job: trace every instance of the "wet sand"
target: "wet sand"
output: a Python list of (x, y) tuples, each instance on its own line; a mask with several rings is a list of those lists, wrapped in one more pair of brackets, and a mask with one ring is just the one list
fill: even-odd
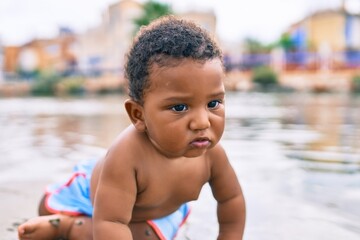
[[(359, 239), (359, 225), (358, 218), (349, 216), (330, 208), (302, 200), (296, 199), (290, 194), (285, 194), (278, 186), (285, 183), (279, 183), (280, 176), (272, 176), (271, 172), (266, 175), (265, 171), (263, 177), (255, 176), (252, 167), (238, 162), (232, 162), (242, 183), (247, 202), (248, 217), (245, 238), (250, 240), (271, 239), (299, 239), (316, 240), (320, 239), (335, 240), (341, 239), (354, 240)], [(16, 240), (16, 226), (26, 219), (36, 216), (37, 205), (46, 184), (62, 179), (69, 174), (74, 163), (60, 159), (48, 160), (32, 158), (31, 162), (25, 153), (20, 160), (8, 167), (6, 171), (1, 170), (0, 185), (0, 197), (1, 201), (0, 210), (0, 240)], [(216, 204), (209, 189), (206, 185), (203, 190), (199, 200), (192, 203), (192, 212), (187, 222), (181, 230), (177, 239), (206, 240), (216, 239), (217, 227), (215, 214)], [(236, 141), (225, 141), (223, 145), (230, 150), (230, 157), (235, 158), (240, 156), (234, 152)], [(282, 164), (275, 167), (281, 168), (274, 171), (285, 175)], [(290, 176), (289, 180), (294, 181)], [(297, 183), (287, 183), (291, 185)]]
[(60, 179), (70, 168), (71, 163), (64, 164), (60, 162), (52, 161), (44, 161), (30, 157), (24, 155), (21, 162), (18, 161), (10, 166), (5, 172), (2, 168), (0, 176), (0, 197), (1, 201), (0, 210), (0, 240), (8, 240), (17, 239), (17, 226), (24, 221), (37, 215), (37, 205), (44, 191), (45, 185), (56, 179)]
[[(308, 142), (319, 139), (322, 135), (302, 126), (282, 130), (279, 119), (287, 112), (276, 105), (272, 97), (255, 96), (256, 101), (250, 103), (247, 96), (243, 97), (227, 100), (228, 114), (227, 128), (222, 142), (242, 185), (247, 203), (247, 222), (244, 240), (280, 240), (278, 239), (313, 240), (323, 239), (330, 240), (358, 240), (360, 236), (360, 210), (358, 206), (360, 199), (360, 175), (357, 169), (349, 174), (323, 171), (310, 171), (303, 166), (309, 162), (293, 160), (287, 157), (287, 149), (283, 143), (303, 146)], [(104, 99), (99, 100), (7, 99), (0, 101), (0, 240), (10, 240), (17, 239), (16, 226), (25, 220), (37, 215), (37, 205), (47, 184), (66, 179), (75, 163), (82, 160), (102, 156), (116, 134), (129, 123), (121, 109), (121, 99)], [(216, 215), (216, 204), (207, 185), (203, 190), (198, 201), (192, 203), (192, 213), (177, 239), (206, 240), (216, 239), (217, 230)], [(309, 101), (309, 106), (315, 105)]]

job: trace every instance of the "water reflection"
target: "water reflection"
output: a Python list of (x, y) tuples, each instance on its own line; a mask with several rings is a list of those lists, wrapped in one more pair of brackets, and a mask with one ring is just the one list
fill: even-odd
[[(360, 210), (357, 206), (360, 201), (360, 143), (359, 139), (360, 121), (359, 108), (360, 98), (348, 95), (334, 94), (326, 94), (316, 95), (303, 93), (283, 94), (238, 93), (228, 95), (227, 124), (227, 129), (225, 133), (226, 145), (231, 158), (244, 163), (234, 163), (244, 186), (247, 196), (249, 211), (247, 234), (249, 239), (358, 239), (360, 235), (360, 226), (359, 222)], [(278, 226), (287, 226), (279, 231)]]
[[(288, 149), (286, 156), (303, 161), (302, 166), (310, 170), (347, 172), (351, 173), (360, 171), (360, 98), (349, 95), (333, 94), (326, 94), (314, 95), (302, 93), (303, 94), (292, 94), (264, 95), (259, 94), (237, 94), (229, 98), (241, 98), (237, 100), (230, 100), (232, 103), (228, 110), (228, 131), (226, 136), (229, 138), (237, 138), (249, 140), (264, 139), (272, 140), (279, 143)], [(239, 105), (243, 108), (239, 110)], [(240, 127), (240, 131), (236, 130)]]
[[(226, 101), (227, 124), (222, 142), (243, 185), (248, 207), (247, 239), (358, 239), (360, 235), (360, 209), (357, 205), (360, 201), (360, 97), (341, 94), (323, 94), (317, 95), (304, 93), (271, 94), (257, 93), (228, 93)], [(122, 106), (125, 96), (109, 96), (98, 98), (74, 99), (31, 98), (27, 99), (0, 99), (0, 199), (11, 198), (7, 190), (12, 183), (20, 183), (19, 191), (25, 192), (29, 198), (33, 198), (34, 189), (25, 189), (37, 180), (43, 184), (66, 177), (73, 163), (85, 158), (102, 156), (118, 133), (130, 123)], [(215, 239), (216, 235), (215, 205), (209, 188), (205, 188), (199, 200), (195, 205), (184, 234), (188, 239)], [(11, 212), (14, 216), (23, 217), (24, 211)], [(0, 218), (0, 225), (6, 225), (9, 218)], [(0, 205), (0, 212), (10, 213), (6, 208)], [(21, 201), (14, 196), (12, 201)], [(35, 204), (28, 208), (35, 209)]]
[(307, 125), (310, 129), (320, 133), (319, 138), (306, 144), (305, 146), (297, 145), (293, 145), (290, 149), (295, 150), (289, 152), (289, 156), (298, 159), (306, 161), (303, 166), (309, 169), (323, 171), (333, 171), (353, 173), (360, 171), (360, 126), (359, 122), (360, 116), (359, 106), (360, 102), (358, 98), (347, 95), (316, 95), (311, 98), (299, 99), (293, 99), (290, 103), (292, 106), (297, 105), (300, 110), (291, 120), (287, 119), (287, 124), (293, 124), (297, 119), (301, 120), (297, 124)]

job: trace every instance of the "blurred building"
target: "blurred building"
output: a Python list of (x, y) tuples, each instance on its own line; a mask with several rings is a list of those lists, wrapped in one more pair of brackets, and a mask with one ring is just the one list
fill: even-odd
[(35, 39), (21, 46), (10, 46), (4, 47), (4, 72), (9, 75), (16, 73), (23, 73), (25, 74), (37, 71), (43, 71), (48, 70), (55, 71), (62, 74), (71, 74), (71, 72), (76, 70), (77, 61), (75, 55), (76, 37), (70, 29), (66, 28), (60, 28), (58, 37), (50, 39)]
[(347, 12), (343, 7), (335, 10), (324, 10), (313, 13), (290, 27), (288, 31), (292, 37), (297, 48), (301, 49), (308, 47), (311, 49), (318, 50), (325, 47), (329, 47), (333, 51), (343, 51), (351, 49), (355, 49), (360, 50), (360, 15)]
[[(60, 28), (58, 36), (50, 39), (35, 39), (21, 46), (8, 46), (4, 47), (4, 71), (7, 77), (20, 73), (26, 76), (31, 73), (46, 70), (52, 70), (64, 75), (75, 73), (81, 73), (87, 76), (94, 77), (105, 75), (119, 76), (122, 72), (126, 53), (132, 43), (136, 27), (134, 23), (134, 19), (140, 17), (143, 12), (143, 5), (136, 0), (121, 0), (109, 6), (102, 14), (102, 20), (98, 25), (88, 29), (81, 33), (73, 33), (69, 28)], [(214, 12), (198, 12), (193, 11), (177, 14), (183, 18), (195, 21), (215, 36), (216, 28), (216, 18)]]
[(3, 55), (4, 59), (3, 66), (3, 72), (6, 73), (15, 73), (17, 68), (17, 63), (20, 50), (20, 47), (14, 46), (4, 46), (3, 49)]
[(0, 40), (0, 81), (1, 83), (4, 79), (3, 75), (4, 65), (3, 67), (4, 63), (4, 50), (1, 39)]
[(216, 16), (214, 12), (215, 11), (205, 11), (201, 12), (197, 11), (191, 11), (187, 12), (179, 13), (178, 16), (184, 19), (193, 21), (195, 22), (205, 29), (216, 38), (217, 38), (216, 33)]
[(312, 68), (333, 69), (352, 68), (360, 66), (360, 15), (348, 12), (345, 6), (345, 0), (339, 9), (322, 10), (318, 11), (308, 16), (289, 27), (288, 32), (291, 37), (294, 47), (295, 53), (287, 55), (287, 61), (297, 65), (306, 66)]
[[(88, 75), (98, 75), (106, 73), (114, 74), (118, 74), (122, 72), (122, 68), (124, 64), (126, 52), (127, 52), (132, 42), (135, 32), (136, 27), (134, 23), (134, 19), (140, 17), (143, 12), (142, 4), (135, 0), (122, 0), (109, 6), (107, 10), (102, 15), (102, 22), (97, 26), (87, 30), (86, 32), (78, 36), (79, 50), (77, 54), (81, 69)], [(186, 12), (177, 15), (185, 19), (190, 19), (201, 25), (211, 33), (215, 34), (216, 22), (216, 18), (214, 12)]]
[(101, 74), (105, 71), (116, 73), (120, 71), (124, 61), (124, 54), (130, 45), (135, 29), (133, 19), (141, 15), (142, 11), (142, 5), (136, 1), (130, 0), (123, 0), (109, 6), (107, 10), (102, 15), (102, 20), (99, 25), (89, 29), (78, 37), (78, 44), (79, 46), (77, 54), (79, 60), (80, 68), (86, 73), (93, 75)]

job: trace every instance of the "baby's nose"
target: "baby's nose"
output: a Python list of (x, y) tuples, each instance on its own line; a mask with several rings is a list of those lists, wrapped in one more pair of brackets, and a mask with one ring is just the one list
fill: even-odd
[(196, 110), (193, 115), (190, 124), (190, 129), (194, 130), (203, 130), (209, 128), (210, 126), (209, 116), (208, 111), (203, 109), (204, 110)]

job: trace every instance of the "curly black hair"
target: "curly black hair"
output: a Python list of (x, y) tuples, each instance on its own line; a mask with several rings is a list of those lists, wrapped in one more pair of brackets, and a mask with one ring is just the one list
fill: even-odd
[(182, 59), (189, 58), (198, 61), (205, 61), (217, 58), (222, 61), (222, 53), (219, 47), (206, 31), (191, 21), (184, 20), (173, 16), (165, 16), (154, 21), (147, 26), (141, 28), (134, 40), (133, 44), (127, 56), (127, 61), (125, 65), (125, 77), (128, 81), (129, 95), (133, 100), (143, 104), (144, 93), (150, 84), (148, 79), (150, 70), (154, 63), (161, 67), (175, 66), (180, 63)]

